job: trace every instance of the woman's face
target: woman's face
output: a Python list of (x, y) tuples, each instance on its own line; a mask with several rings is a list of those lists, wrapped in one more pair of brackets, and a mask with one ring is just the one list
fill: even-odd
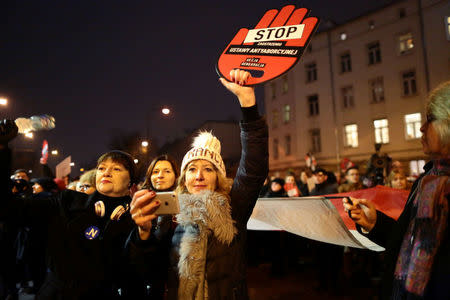
[(33, 191), (33, 194), (37, 194), (44, 191), (41, 185), (37, 183), (34, 183), (32, 187)]
[(422, 126), (420, 129), (423, 134), (421, 140), (423, 148), (423, 152), (428, 155), (435, 156), (439, 156), (437, 157), (444, 155), (443, 150), (444, 152), (444, 147), (441, 146), (441, 144), (439, 136), (436, 129), (435, 129), (433, 121), (426, 121)]
[(271, 185), (271, 189), (273, 192), (277, 192), (281, 190), (283, 188), (280, 184), (276, 182), (272, 182)]
[(187, 165), (185, 175), (185, 185), (187, 189), (190, 194), (195, 194), (199, 193), (204, 190), (208, 190), (213, 191), (216, 189), (217, 179), (217, 173), (212, 163), (208, 161), (204, 160), (194, 160)]
[(395, 174), (395, 175), (391, 182), (391, 186), (394, 188), (399, 189), (406, 189), (407, 185), (407, 182), (406, 177), (401, 174)]
[(96, 188), (101, 194), (112, 197), (119, 197), (124, 196), (129, 194), (130, 175), (128, 171), (121, 163), (115, 162), (109, 158), (98, 165), (96, 175)]
[(175, 181), (175, 173), (170, 162), (165, 160), (159, 160), (155, 165), (152, 171), (151, 176), (151, 182), (153, 187), (157, 190), (165, 190), (170, 188), (174, 185)]
[(294, 184), (296, 183), (295, 180), (294, 176), (287, 176), (285, 182), (289, 184)]
[(95, 187), (93, 186), (88, 182), (78, 182), (76, 186), (76, 191), (88, 194), (91, 194), (95, 192)]

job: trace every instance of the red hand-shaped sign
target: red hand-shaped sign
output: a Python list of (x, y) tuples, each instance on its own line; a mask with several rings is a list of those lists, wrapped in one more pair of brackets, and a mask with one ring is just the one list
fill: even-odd
[(319, 19), (315, 17), (306, 17), (309, 11), (305, 8), (301, 8), (295, 9), (295, 5), (288, 5), (279, 10), (273, 9), (266, 12), (254, 29), (250, 30), (245, 28), (241, 28), (220, 56), (216, 67), (218, 74), (228, 80), (232, 81), (229, 75), (230, 71), (237, 68), (249, 71), (252, 75), (245, 85), (249, 86), (266, 82), (280, 76), (292, 68), (298, 61), (302, 55), (312, 36), (318, 26)]

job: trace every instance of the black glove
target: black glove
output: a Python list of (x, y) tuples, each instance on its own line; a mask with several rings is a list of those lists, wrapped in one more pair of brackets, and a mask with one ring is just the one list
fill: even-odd
[(18, 132), (18, 128), (13, 120), (6, 119), (2, 121), (0, 121), (0, 144), (5, 145), (10, 141), (16, 137)]

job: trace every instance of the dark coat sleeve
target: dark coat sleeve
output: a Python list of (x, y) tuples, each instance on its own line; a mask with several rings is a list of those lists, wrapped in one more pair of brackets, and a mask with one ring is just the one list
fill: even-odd
[(150, 299), (163, 299), (166, 287), (169, 264), (169, 251), (171, 239), (173, 233), (171, 216), (161, 216), (159, 220), (153, 222), (151, 235), (149, 239), (144, 241), (140, 240), (137, 227), (134, 228), (126, 242), (125, 247), (126, 255), (128, 259), (130, 266), (134, 272), (150, 285)]
[(240, 224), (245, 225), (251, 214), (265, 179), (268, 174), (268, 129), (265, 119), (261, 118), (258, 120), (246, 123), (240, 122), (241, 132), (241, 143), (242, 147), (240, 163), (235, 177), (230, 195), (231, 196), (232, 218)]

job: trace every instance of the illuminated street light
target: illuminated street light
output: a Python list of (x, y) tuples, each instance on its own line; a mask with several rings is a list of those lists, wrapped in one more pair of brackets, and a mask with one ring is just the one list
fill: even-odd
[(80, 172), (84, 172), (84, 168), (80, 168)]
[(58, 150), (54, 149), (56, 150), (52, 150), (51, 153), (53, 155), (58, 155)]
[(165, 107), (163, 108), (162, 108), (161, 112), (165, 115), (169, 115), (171, 111), (170, 110), (169, 108)]
[(26, 132), (25, 135), (26, 138), (32, 139), (33, 137), (33, 133), (31, 132)]
[(143, 146), (141, 147), (148, 147), (149, 144), (148, 141), (144, 141), (146, 140), (142, 141), (141, 145)]
[(137, 164), (139, 162), (138, 159), (134, 159), (134, 163)]
[(8, 102), (9, 101), (5, 98), (0, 98), (0, 105), (6, 106)]
[(72, 162), (70, 164), (71, 167), (75, 166), (75, 164), (76, 163)]

